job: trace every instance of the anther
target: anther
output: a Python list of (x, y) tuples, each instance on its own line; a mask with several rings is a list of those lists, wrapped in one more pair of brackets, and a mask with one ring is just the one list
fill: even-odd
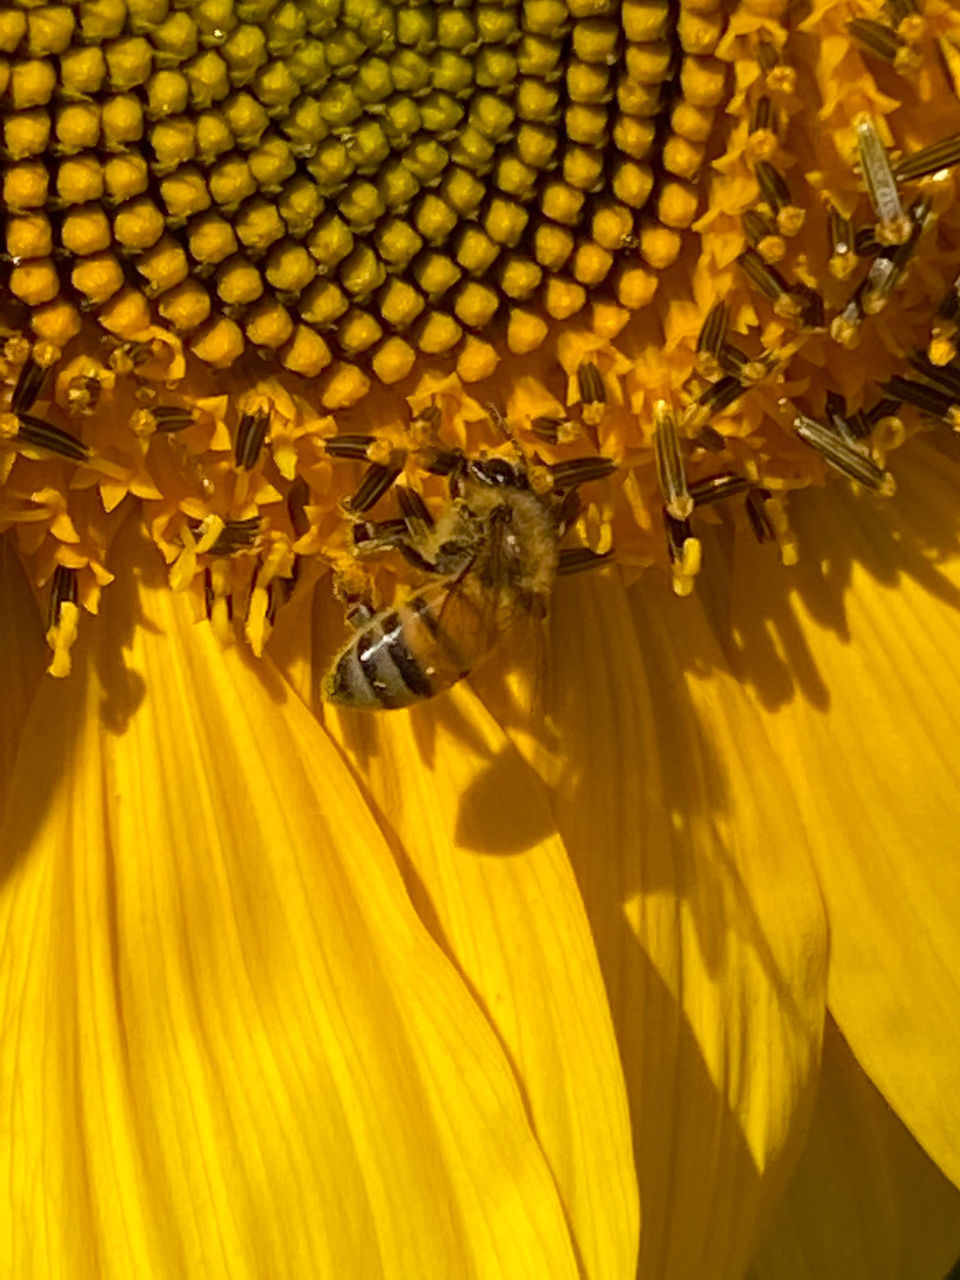
[(55, 677), (64, 677), (69, 674), (71, 666), (70, 651), (76, 639), (79, 621), (77, 571), (58, 564), (53, 575), (47, 619), (46, 641), (54, 653), (47, 671)]
[(217, 556), (230, 556), (253, 547), (259, 535), (261, 527), (261, 517), (254, 516), (242, 520), (225, 521), (218, 537), (209, 549), (210, 554)]
[(28, 412), (37, 399), (43, 386), (49, 367), (38, 362), (32, 351), (19, 371), (16, 384), (12, 393), (11, 408), (14, 413)]
[(861, 170), (870, 200), (877, 219), (876, 235), (881, 244), (893, 245), (906, 243), (911, 233), (911, 224), (903, 210), (896, 181), (883, 143), (871, 118), (863, 113), (855, 121), (856, 136)]
[(895, 416), (902, 402), (900, 398), (892, 396), (887, 396), (882, 398), (869, 408), (860, 412), (868, 431), (870, 431), (883, 419)]
[(699, 430), (693, 442), (703, 448), (716, 453), (723, 452), (726, 447), (726, 440), (724, 436), (708, 423), (700, 426)]
[(194, 410), (188, 406), (159, 405), (138, 412), (146, 414), (153, 419), (154, 430), (160, 433), (171, 434), (186, 429), (194, 423)]
[(941, 171), (960, 162), (960, 134), (941, 140), (906, 157), (895, 166), (894, 173), (899, 182), (917, 179)]
[(895, 490), (895, 483), (892, 476), (876, 464), (858, 448), (854, 448), (829, 428), (802, 413), (794, 417), (792, 425), (799, 438), (817, 451), (830, 466), (865, 487), (884, 496), (891, 496)]
[(796, 540), (789, 527), (785, 511), (781, 502), (773, 497), (767, 489), (757, 488), (748, 493), (746, 501), (746, 509), (749, 521), (754, 534), (759, 542), (777, 541), (781, 562), (785, 567), (797, 564), (798, 554)]
[(64, 430), (26, 413), (18, 413), (16, 417), (19, 426), (14, 437), (18, 443), (43, 450), (70, 460), (80, 462), (88, 460), (92, 455), (90, 448)]
[(392, 486), (402, 471), (402, 462), (385, 465), (378, 463), (371, 463), (365, 473), (360, 485), (354, 494), (343, 505), (353, 513), (361, 514), (369, 510)]
[(654, 406), (654, 419), (655, 423), (654, 442), (657, 471), (665, 507), (668, 514), (678, 520), (685, 520), (691, 513), (694, 505), (688, 489), (680, 449), (675, 416), (666, 401), (658, 400)]
[(419, 526), (421, 530), (432, 528), (434, 524), (433, 516), (421, 495), (415, 490), (406, 485), (398, 485), (396, 490), (399, 505), (404, 521), (415, 529)]
[(693, 581), (700, 567), (702, 552), (700, 541), (693, 534), (688, 519), (675, 519), (668, 511), (664, 510), (663, 514), (667, 546), (673, 572), (673, 589), (676, 594), (682, 596), (689, 595), (693, 588)]
[(801, 311), (802, 305), (789, 289), (786, 282), (777, 270), (768, 264), (755, 250), (749, 249), (741, 253), (737, 260), (750, 281), (773, 303), (774, 312), (784, 318), (795, 318)]
[(915, 353), (908, 357), (912, 367), (937, 388), (960, 403), (960, 369), (950, 365), (940, 366), (933, 364), (925, 354)]
[(450, 476), (462, 470), (464, 462), (464, 455), (458, 450), (444, 450), (431, 448), (418, 451), (416, 455), (419, 466), (431, 474), (442, 476)]
[(712, 305), (700, 329), (697, 340), (697, 366), (703, 377), (714, 378), (720, 374), (719, 357), (724, 344), (728, 326), (729, 310), (726, 302), (718, 301)]
[(858, 258), (871, 258), (880, 252), (882, 247), (876, 236), (876, 230), (874, 225), (856, 228), (854, 235), (854, 249)]
[(602, 376), (598, 367), (594, 362), (586, 361), (579, 366), (577, 374), (583, 421), (589, 425), (598, 425), (603, 416), (606, 399), (606, 391)]
[(793, 236), (799, 232), (805, 219), (805, 212), (802, 207), (793, 202), (788, 185), (780, 173), (771, 165), (764, 161), (758, 161), (755, 166), (756, 175), (763, 195), (775, 215), (778, 230), (782, 235)]
[(886, 305), (893, 290), (901, 280), (916, 248), (917, 244), (931, 214), (932, 204), (930, 200), (921, 197), (911, 208), (909, 216), (911, 231), (907, 242), (881, 252), (872, 263), (865, 281), (861, 302), (864, 315), (878, 314)]
[(915, 70), (919, 64), (919, 57), (892, 28), (871, 19), (858, 18), (847, 21), (846, 26), (851, 35), (866, 49), (893, 67), (900, 72)]
[(287, 495), (286, 503), (288, 515), (295, 535), (297, 539), (301, 538), (310, 531), (311, 521), (306, 509), (309, 502), (310, 494), (309, 487), (302, 477), (298, 477), (294, 482)]
[(581, 437), (582, 431), (580, 424), (574, 420), (566, 417), (560, 417), (538, 416), (530, 421), (530, 431), (539, 439), (552, 445), (572, 443)]
[(695, 507), (708, 505), (734, 497), (746, 492), (750, 487), (750, 482), (745, 476), (733, 473), (726, 473), (705, 479), (690, 485), (689, 492)]
[(324, 447), (327, 454), (336, 458), (366, 461), (369, 448), (374, 442), (374, 436), (355, 434), (342, 434), (324, 440)]
[(724, 371), (736, 377), (744, 387), (760, 382), (771, 370), (774, 359), (769, 356), (763, 359), (753, 359), (732, 344), (725, 343), (719, 354), (719, 362)]
[(854, 230), (851, 220), (843, 215), (831, 204), (829, 208), (828, 219), (831, 253), (827, 268), (833, 277), (840, 280), (846, 280), (856, 267), (856, 260)]
[(955, 397), (937, 389), (895, 374), (886, 382), (882, 384), (884, 390), (891, 396), (957, 429), (960, 425), (960, 405)]
[(559, 576), (565, 576), (598, 567), (612, 560), (614, 554), (612, 549), (600, 554), (586, 547), (562, 548), (558, 555), (556, 571)]
[(264, 444), (269, 423), (269, 411), (262, 407), (250, 412), (242, 413), (238, 426), (234, 446), (235, 465), (241, 470), (251, 471), (258, 460)]
[(747, 209), (741, 215), (741, 221), (745, 235), (749, 243), (759, 254), (764, 261), (771, 264), (781, 260), (785, 254), (786, 248), (784, 241), (776, 226), (758, 210)]
[(559, 492), (575, 488), (586, 483), (606, 478), (617, 469), (617, 464), (611, 459), (600, 456), (595, 456), (567, 460), (554, 464), (548, 468), (554, 490)]

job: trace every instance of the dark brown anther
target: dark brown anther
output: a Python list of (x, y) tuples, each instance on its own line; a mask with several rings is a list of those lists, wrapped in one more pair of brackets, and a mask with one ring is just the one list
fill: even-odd
[(838, 279), (846, 279), (856, 266), (855, 237), (854, 230), (851, 220), (843, 215), (831, 204), (828, 211), (828, 220), (831, 254), (828, 266), (831, 275)]
[(764, 161), (758, 161), (755, 166), (755, 170), (762, 194), (775, 213), (792, 204), (789, 188), (784, 178), (772, 165)]
[(947, 293), (941, 302), (937, 313), (940, 318), (950, 322), (956, 323), (960, 318), (960, 275), (958, 275)]
[(249, 471), (256, 465), (265, 441), (269, 422), (269, 411), (264, 408), (259, 408), (254, 411), (242, 413), (238, 426), (234, 446), (234, 458), (237, 469)]
[(867, 432), (872, 431), (873, 427), (883, 419), (896, 415), (903, 400), (893, 396), (887, 396), (882, 398), (870, 408), (862, 411), (861, 415), (867, 428)]
[(19, 443), (41, 449), (72, 461), (80, 462), (88, 460), (91, 456), (91, 450), (75, 437), (57, 427), (27, 413), (16, 414), (19, 424), (16, 439)]
[(888, 0), (887, 6), (895, 22), (898, 26), (907, 17), (917, 14), (918, 11), (912, 0)]
[(757, 210), (745, 210), (741, 215), (741, 221), (746, 238), (752, 247), (758, 252), (765, 262), (771, 263), (780, 260), (786, 251), (780, 231), (772, 222)]
[(872, 257), (879, 253), (882, 247), (876, 237), (874, 225), (857, 228), (854, 234), (854, 248), (856, 255), (860, 258)]
[(870, 434), (870, 429), (863, 420), (862, 415), (854, 415), (848, 414), (843, 396), (833, 391), (828, 391), (826, 395), (825, 408), (831, 424), (839, 437), (851, 447), (855, 447)]
[(766, 509), (766, 504), (772, 495), (765, 489), (752, 489), (748, 494), (746, 502), (746, 511), (754, 534), (760, 543), (775, 540), (775, 530)]
[(950, 167), (960, 162), (960, 134), (941, 140), (906, 157), (894, 166), (894, 174), (898, 181), (905, 181), (917, 179)]
[(37, 399), (45, 381), (48, 369), (36, 361), (32, 353), (21, 367), (12, 395), (11, 406), (12, 411), (17, 414), (29, 411)]
[(401, 517), (383, 521), (363, 521), (355, 523), (352, 529), (352, 538), (355, 550), (360, 554), (374, 554), (398, 547), (409, 535), (409, 528), (406, 520)]
[(55, 568), (52, 580), (50, 597), (47, 614), (47, 631), (54, 629), (60, 621), (62, 607), (66, 603), (76, 604), (78, 599), (77, 571), (59, 564)]
[(561, 491), (575, 488), (582, 484), (606, 478), (617, 469), (617, 464), (609, 458), (596, 456), (568, 460), (557, 463), (549, 467), (554, 490)]
[(568, 438), (574, 438), (579, 432), (579, 426), (569, 418), (538, 416), (530, 421), (530, 430), (537, 438), (547, 443), (554, 445)]
[(712, 504), (734, 497), (746, 492), (751, 486), (746, 477), (733, 473), (728, 473), (711, 477), (691, 484), (689, 488), (689, 493), (696, 507)]
[(338, 458), (365, 461), (370, 447), (374, 442), (374, 436), (358, 434), (343, 434), (324, 440), (324, 448), (328, 455)]
[(860, 449), (846, 442), (831, 429), (804, 414), (797, 414), (793, 420), (793, 427), (798, 437), (817, 451), (828, 465), (872, 491), (889, 497), (895, 488), (892, 476), (880, 467)]
[(587, 408), (604, 405), (606, 401), (606, 391), (602, 376), (598, 367), (594, 362), (588, 361), (580, 364), (577, 375), (581, 403)]
[(891, 65), (897, 62), (898, 55), (902, 55), (907, 46), (894, 30), (881, 23), (865, 18), (858, 18), (847, 21), (846, 28), (864, 48)]
[(729, 311), (727, 304), (721, 300), (712, 305), (700, 329), (697, 340), (697, 354), (707, 354), (715, 358), (719, 356), (724, 344), (728, 327)]
[(756, 57), (762, 71), (767, 74), (781, 63), (777, 47), (771, 41), (761, 34), (756, 46)]
[(360, 485), (352, 497), (343, 504), (353, 513), (361, 514), (372, 508), (376, 503), (393, 485), (402, 470), (402, 465), (385, 465), (378, 463), (371, 463), (365, 473)]
[(743, 394), (744, 388), (739, 379), (733, 376), (725, 376), (700, 394), (695, 402), (696, 406), (714, 412), (720, 412), (729, 407)]
[(776, 112), (772, 100), (765, 95), (758, 99), (753, 111), (750, 124), (750, 133), (754, 134), (758, 132), (776, 132), (777, 122)]
[(785, 281), (778, 271), (767, 263), (763, 259), (755, 250), (749, 249), (739, 255), (737, 260), (750, 281), (769, 299), (774, 303), (774, 311), (785, 317), (795, 317), (801, 305), (793, 297)]
[(149, 411), (154, 420), (156, 433), (171, 434), (187, 429), (194, 423), (194, 412), (189, 406), (161, 405), (156, 405)]
[(890, 396), (940, 420), (953, 424), (958, 406), (957, 399), (940, 390), (895, 374), (891, 379), (881, 385)]
[(417, 452), (416, 457), (420, 467), (431, 474), (442, 476), (450, 476), (463, 470), (465, 458), (459, 450), (426, 449)]
[(791, 299), (796, 300), (796, 316), (799, 326), (806, 330), (819, 330), (825, 328), (825, 303), (819, 292), (812, 287), (798, 282), (789, 291)]
[(695, 444), (711, 452), (719, 453), (724, 451), (726, 447), (726, 440), (724, 436), (709, 424), (703, 424), (694, 439)]
[(668, 550), (671, 562), (676, 565), (683, 563), (687, 552), (687, 548), (693, 536), (689, 520), (685, 519), (677, 519), (664, 509), (663, 516)]
[(310, 499), (309, 487), (303, 477), (298, 477), (292, 485), (287, 495), (286, 502), (288, 515), (296, 538), (301, 538), (310, 530), (310, 520), (306, 508)]
[(209, 550), (209, 554), (216, 556), (229, 556), (241, 551), (251, 549), (260, 533), (261, 519), (257, 515), (242, 520), (226, 521), (220, 534)]
[(406, 485), (398, 485), (396, 490), (399, 506), (404, 519), (412, 528), (428, 529), (434, 527), (434, 519), (422, 496), (415, 490)]
[(909, 358), (909, 362), (912, 367), (938, 389), (960, 402), (960, 369), (952, 365), (939, 366), (932, 363), (924, 353), (914, 353)]
[(864, 315), (878, 314), (886, 305), (893, 291), (902, 279), (931, 213), (932, 205), (928, 199), (920, 198), (909, 210), (910, 234), (905, 243), (884, 249), (873, 261), (863, 286), (861, 304)]
[(604, 553), (597, 553), (586, 547), (574, 547), (559, 550), (556, 573), (560, 576), (565, 576), (599, 567), (612, 560), (614, 554), (612, 549)]

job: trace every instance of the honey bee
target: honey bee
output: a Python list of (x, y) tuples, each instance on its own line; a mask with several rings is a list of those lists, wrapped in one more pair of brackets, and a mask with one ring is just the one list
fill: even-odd
[[(406, 707), (436, 696), (469, 675), (506, 634), (525, 623), (537, 623), (546, 618), (551, 590), (558, 573), (574, 572), (609, 559), (586, 548), (560, 549), (560, 540), (578, 511), (577, 485), (609, 474), (614, 465), (605, 458), (589, 458), (556, 464), (553, 487), (543, 495), (532, 488), (525, 462), (498, 457), (471, 460), (459, 455), (451, 473), (451, 503), (434, 524), (423, 501), (412, 490), (398, 486), (404, 520), (383, 522), (390, 541), (413, 565), (436, 578), (398, 606), (376, 612), (361, 610), (357, 631), (334, 658), (321, 687), (326, 700), (355, 709), (379, 710)], [(368, 536), (376, 537), (377, 526), (368, 526)]]

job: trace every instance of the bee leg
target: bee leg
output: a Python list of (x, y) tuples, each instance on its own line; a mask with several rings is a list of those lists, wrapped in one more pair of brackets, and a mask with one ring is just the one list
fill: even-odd
[(602, 553), (597, 553), (586, 547), (561, 548), (558, 556), (557, 575), (569, 575), (597, 567), (613, 559), (613, 550)]
[(356, 556), (364, 558), (382, 553), (389, 550), (399, 548), (409, 535), (406, 519), (398, 518), (384, 521), (357, 521), (352, 528), (353, 549)]

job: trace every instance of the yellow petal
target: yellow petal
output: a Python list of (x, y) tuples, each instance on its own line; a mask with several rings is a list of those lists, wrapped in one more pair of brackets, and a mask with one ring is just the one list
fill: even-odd
[(960, 1194), (923, 1152), (861, 1070), (831, 1019), (826, 1028), (820, 1090), (811, 1134), (797, 1170), (749, 1277), (753, 1280), (862, 1280), (941, 1279), (960, 1254)]
[(960, 835), (960, 775), (956, 756), (960, 732), (960, 548), (956, 527), (960, 504), (960, 448), (947, 437), (942, 451), (919, 439), (891, 460), (898, 484), (897, 498), (881, 505), (837, 490), (804, 494), (792, 506), (802, 561), (787, 577), (770, 565), (770, 557), (744, 540), (736, 550), (732, 624), (738, 637), (737, 667), (772, 713), (767, 722), (800, 801), (825, 899), (831, 930), (829, 1004), (853, 1052), (902, 1120), (950, 1178), (960, 1184)]
[(13, 864), (0, 892), (0, 1078), (5, 1101), (0, 1273), (11, 1276), (128, 1277), (414, 1277), (578, 1277), (560, 1202), (504, 1053), (461, 979), (419, 923), (382, 837), (333, 744), (273, 672), (218, 648), (207, 626), (191, 624), (185, 601), (165, 589), (160, 566), (148, 575), (138, 599), (122, 586), (132, 567), (123, 563), (98, 621), (84, 627), (72, 679), (45, 682), (31, 708), (13, 781), (18, 795), (0, 839)]
[(2, 711), (0, 715), (0, 815), (2, 815), (26, 714), (48, 657), (41, 628), (39, 612), (9, 538), (0, 536), (0, 671), (2, 675)]
[(325, 720), (366, 783), (385, 829), (395, 833), (413, 900), (437, 940), (454, 959), (503, 1042), (521, 1083), (534, 1129), (554, 1174), (575, 1239), (585, 1278), (632, 1278), (637, 1264), (638, 1204), (627, 1102), (612, 1024), (590, 930), (570, 866), (539, 781), (472, 692), (461, 685), (444, 699), (417, 708), (378, 715), (326, 711)]
[(776, 1197), (798, 1152), (814, 1090), (824, 998), (825, 940), (821, 909), (786, 781), (769, 752), (756, 715), (728, 674), (703, 680), (695, 672), (696, 656), (709, 637), (697, 601), (676, 601), (663, 579), (641, 585), (631, 600), (612, 576), (584, 577), (556, 589), (544, 734), (539, 745), (524, 742), (527, 754), (546, 777), (562, 766), (554, 787), (554, 810), (587, 906), (615, 1019), (631, 1101), (642, 1215), (640, 1276), (682, 1280), (740, 1276), (755, 1245), (759, 1221)]

